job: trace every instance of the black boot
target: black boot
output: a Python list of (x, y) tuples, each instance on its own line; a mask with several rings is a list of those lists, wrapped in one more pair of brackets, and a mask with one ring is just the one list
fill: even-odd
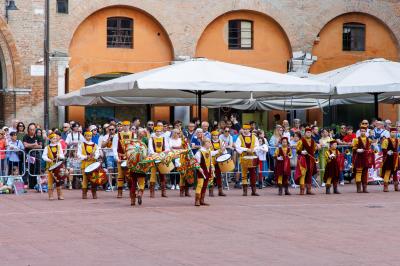
[(287, 185), (285, 185), (285, 195), (291, 195), (291, 193), (289, 191), (289, 186)]
[(283, 191), (282, 186), (280, 183), (278, 186), (278, 195), (281, 196), (283, 195)]
[(330, 187), (330, 185), (326, 185), (326, 194), (331, 194)]

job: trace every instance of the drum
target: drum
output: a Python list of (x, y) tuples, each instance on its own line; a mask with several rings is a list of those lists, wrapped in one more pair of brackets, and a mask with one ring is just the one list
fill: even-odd
[(173, 163), (171, 161), (167, 166), (166, 164), (161, 162), (162, 161), (155, 161), (156, 164), (159, 172), (162, 174), (169, 174), (175, 167)]
[(65, 167), (64, 166), (64, 162), (62, 161), (60, 161), (54, 164), (48, 169), (52, 174), (56, 182), (64, 181), (68, 175)]
[(84, 171), (85, 171), (85, 173), (92, 184), (100, 185), (104, 185), (107, 181), (107, 174), (105, 170), (101, 167), (101, 163), (99, 162), (95, 162), (86, 167)]
[(258, 165), (258, 157), (256, 156), (243, 156), (241, 160), (242, 166), (243, 167), (252, 168), (256, 168)]
[(225, 154), (220, 156), (216, 159), (216, 160), (220, 169), (222, 173), (230, 172), (234, 171), (235, 166), (230, 154)]

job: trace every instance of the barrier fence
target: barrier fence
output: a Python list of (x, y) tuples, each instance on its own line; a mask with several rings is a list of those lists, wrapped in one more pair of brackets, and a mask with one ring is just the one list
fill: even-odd
[[(23, 180), (26, 184), (32, 182), (37, 183), (42, 193), (42, 184), (47, 177), (46, 170), (46, 162), (42, 159), (43, 149), (32, 149), (27, 154), (22, 150), (9, 149), (11, 150), (0, 150), (0, 177), (4, 183), (12, 184), (13, 182), (8, 180)], [(80, 182), (80, 178), (82, 174), (81, 163), (77, 155), (77, 149), (68, 149), (64, 151), (65, 161), (65, 165), (70, 171), (70, 179), (65, 185), (79, 188)], [(101, 149), (99, 160), (102, 164), (102, 168), (107, 169), (108, 179), (108, 186), (112, 191), (114, 188), (113, 183), (117, 174), (117, 166), (111, 149)], [(265, 183), (268, 184), (272, 183), (274, 168), (274, 162), (273, 155), (277, 147), (269, 146), (265, 161), (257, 169), (257, 177), (262, 176)], [(352, 159), (352, 148), (348, 145), (339, 145), (338, 148), (340, 152), (344, 154), (345, 159), (344, 164), (344, 169), (341, 175), (341, 180), (351, 181)], [(239, 162), (239, 154), (235, 151), (231, 153), (235, 166), (235, 171), (223, 174), (224, 186), (228, 189), (229, 178), (240, 180), (241, 170)], [(377, 166), (370, 171), (370, 176), (374, 176), (379, 177), (379, 170), (382, 160), (381, 149), (379, 145), (372, 146), (376, 153)], [(319, 161), (320, 180), (322, 178), (325, 165), (323, 156), (328, 147), (322, 147), (315, 156)], [(293, 156), (291, 160), (292, 176), (291, 181), (294, 185), (294, 172), (297, 162), (297, 156), (295, 147), (291, 147)], [(167, 175), (171, 185), (175, 185), (179, 184), (179, 179), (175, 176), (179, 176), (179, 172), (172, 172)], [(322, 181), (318, 182), (315, 176), (313, 181), (315, 186), (319, 186)]]

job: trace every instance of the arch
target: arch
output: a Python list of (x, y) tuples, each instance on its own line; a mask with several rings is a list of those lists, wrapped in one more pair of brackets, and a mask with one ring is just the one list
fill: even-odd
[[(291, 58), (292, 50), (287, 34), (279, 24), (271, 17), (261, 12), (250, 10), (235, 10), (223, 14), (214, 19), (205, 29), (198, 40), (196, 47), (196, 57), (206, 57), (212, 59), (251, 66), (284, 73), (287, 72), (287, 61)], [(228, 49), (228, 22), (233, 20), (252, 21), (254, 38), (253, 48), (244, 50)]]
[[(321, 30), (318, 35), (320, 37), (315, 42), (312, 50), (312, 54), (318, 57), (317, 61), (310, 67), (310, 73), (320, 73), (372, 58), (381, 57), (391, 60), (399, 60), (399, 44), (394, 34), (388, 26), (383, 21), (376, 17), (369, 14), (358, 12), (350, 12), (338, 16), (330, 20)], [(343, 51), (342, 44), (342, 36), (343, 26), (350, 23), (357, 23), (365, 25), (365, 51)]]
[(21, 60), (17, 48), (16, 43), (10, 30), (7, 23), (0, 17), (0, 46), (2, 63), (1, 67), (4, 68), (3, 75), (4, 81), (2, 85), (7, 88), (22, 87), (22, 75)]

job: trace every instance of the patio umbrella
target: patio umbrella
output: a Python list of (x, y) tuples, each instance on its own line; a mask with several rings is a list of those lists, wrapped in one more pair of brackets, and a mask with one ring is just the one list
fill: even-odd
[(374, 96), (375, 112), (375, 116), (378, 117), (378, 96), (385, 97), (400, 95), (400, 63), (387, 60), (382, 58), (378, 58), (364, 61), (317, 75), (310, 77), (312, 79), (328, 83), (335, 89), (333, 96), (333, 98), (346, 98), (363, 95), (364, 94), (370, 94)]
[(81, 93), (82, 96), (145, 97), (170, 98), (192, 98), (196, 96), (199, 114), (199, 119), (201, 119), (201, 112), (202, 98), (227, 99), (233, 100), (238, 99), (244, 100), (250, 99), (251, 95), (256, 99), (264, 97), (301, 95), (314, 94), (328, 94), (330, 91), (330, 86), (325, 83), (317, 81), (304, 79), (287, 75), (250, 67), (204, 59), (193, 59), (170, 65), (130, 75), (104, 82), (82, 88)]

